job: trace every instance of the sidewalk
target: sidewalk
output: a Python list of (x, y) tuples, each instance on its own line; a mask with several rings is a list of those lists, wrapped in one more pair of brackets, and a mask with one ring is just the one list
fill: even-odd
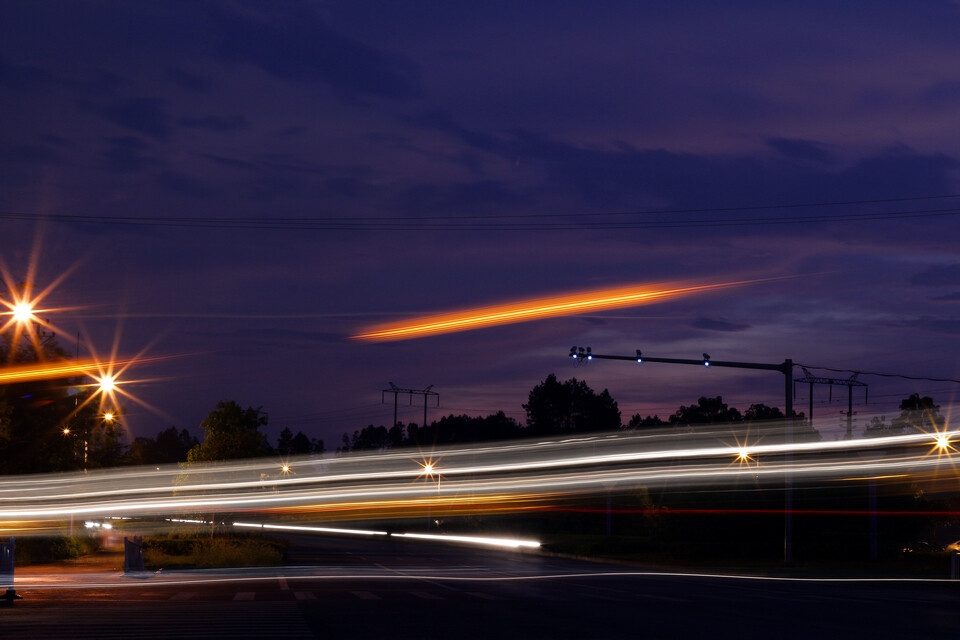
[(54, 563), (28, 565), (24, 566), (15, 566), (15, 579), (56, 574), (101, 573), (123, 573), (124, 556), (123, 551), (105, 550), (78, 558)]

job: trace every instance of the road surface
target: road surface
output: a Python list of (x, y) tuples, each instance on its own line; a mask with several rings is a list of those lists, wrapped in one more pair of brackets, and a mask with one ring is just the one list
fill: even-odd
[(0, 610), (0, 638), (125, 638), (285, 638), (469, 638), (741, 638), (955, 638), (960, 627), (960, 582), (867, 582), (791, 581), (700, 575), (673, 575), (523, 552), (490, 550), (409, 540), (380, 540), (296, 536), (289, 567), (222, 571), (164, 571), (129, 577), (116, 570), (58, 573), (21, 570), (16, 587), (25, 599)]

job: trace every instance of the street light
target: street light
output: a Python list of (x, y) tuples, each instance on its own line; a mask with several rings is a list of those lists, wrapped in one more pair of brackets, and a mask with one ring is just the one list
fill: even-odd
[(108, 394), (112, 392), (116, 387), (116, 381), (114, 376), (110, 375), (105, 375), (97, 380), (99, 389), (102, 393)]
[(19, 324), (24, 324), (34, 319), (33, 312), (33, 308), (32, 304), (26, 301), (20, 301), (13, 306), (12, 313), (14, 320)]
[(952, 448), (950, 438), (948, 433), (942, 432), (943, 433), (938, 433), (935, 439), (935, 445), (937, 449), (941, 452), (945, 453)]

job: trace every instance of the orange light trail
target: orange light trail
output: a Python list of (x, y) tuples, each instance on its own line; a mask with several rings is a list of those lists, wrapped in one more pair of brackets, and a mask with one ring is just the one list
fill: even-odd
[[(28, 365), (6, 366), (0, 366), (0, 384), (7, 384), (39, 380), (63, 378), (81, 375), (99, 379), (108, 374), (104, 373), (104, 363), (96, 359), (81, 359), (76, 360), (35, 363)], [(167, 358), (160, 356), (159, 357), (112, 360), (106, 365), (110, 370), (123, 369), (132, 365)]]
[(726, 288), (756, 283), (766, 280), (747, 280), (723, 283), (701, 284), (641, 284), (585, 291), (548, 297), (529, 299), (508, 303), (425, 316), (412, 320), (394, 322), (371, 326), (351, 337), (356, 340), (374, 342), (403, 340), (488, 327), (578, 314), (590, 311), (602, 311), (650, 304), (680, 297)]
[(80, 375), (89, 375), (101, 366), (96, 360), (90, 359), (83, 360), (63, 361), (27, 365), (0, 367), (0, 382), (5, 384), (38, 380), (62, 378)]

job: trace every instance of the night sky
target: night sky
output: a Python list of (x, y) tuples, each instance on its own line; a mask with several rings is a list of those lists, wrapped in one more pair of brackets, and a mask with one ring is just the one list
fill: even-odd
[[(872, 413), (894, 415), (900, 400), (917, 391), (948, 408), (960, 387), (952, 382), (867, 375), (871, 372), (926, 378), (960, 379), (960, 2), (945, 1), (846, 3), (700, 2), (170, 2), (5, 0), (0, 6), (0, 258), (15, 279), (25, 279), (35, 255), (37, 290), (66, 275), (42, 302), (63, 346), (82, 355), (177, 356), (130, 369), (128, 390), (157, 411), (124, 401), (131, 434), (151, 436), (172, 424), (192, 431), (221, 398), (267, 411), (271, 441), (284, 426), (338, 446), (341, 433), (393, 420), (388, 384), (440, 393), (429, 415), (506, 413), (521, 420), (529, 389), (552, 373), (610, 391), (624, 414), (668, 414), (702, 396), (719, 396), (742, 411), (755, 402), (783, 407), (783, 377), (774, 373), (596, 361), (579, 367), (565, 355), (574, 344), (602, 353), (661, 356), (778, 363), (790, 357), (817, 375), (845, 378), (855, 369), (870, 386), (869, 404), (856, 392), (858, 432)], [(720, 283), (749, 279), (771, 280), (645, 305), (393, 342), (367, 343), (350, 338), (371, 325), (457, 309), (633, 284)], [(814, 414), (829, 439), (844, 419), (846, 389), (816, 389)], [(423, 399), (401, 397), (401, 420), (420, 422)], [(795, 404), (807, 411), (807, 388), (800, 385)]]

